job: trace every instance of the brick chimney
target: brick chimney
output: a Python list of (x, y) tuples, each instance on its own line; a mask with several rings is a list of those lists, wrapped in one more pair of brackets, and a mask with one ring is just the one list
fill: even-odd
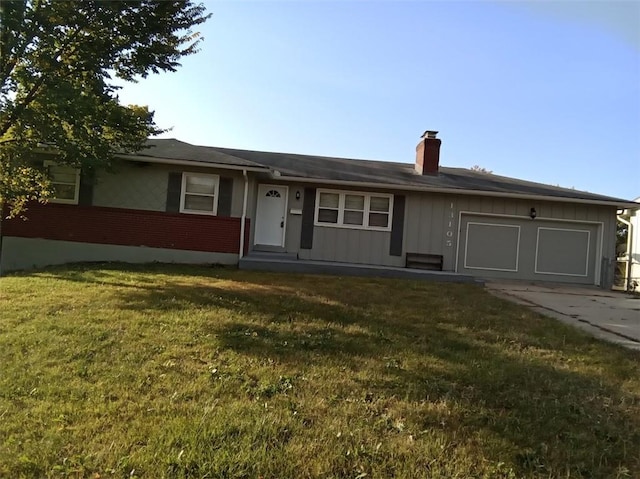
[(428, 130), (422, 135), (421, 139), (416, 148), (416, 159), (415, 168), (418, 173), (424, 175), (437, 175), (439, 170), (439, 161), (441, 140), (436, 138), (438, 132)]

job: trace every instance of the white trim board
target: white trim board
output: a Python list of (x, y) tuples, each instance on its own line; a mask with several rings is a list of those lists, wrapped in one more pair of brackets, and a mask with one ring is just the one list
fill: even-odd
[[(316, 194), (314, 216), (314, 227), (322, 227), (352, 229), (366, 231), (370, 231), (391, 232), (393, 219), (394, 199), (395, 195), (387, 193), (369, 192), (336, 189), (316, 188)], [(363, 215), (363, 224), (360, 225), (344, 224), (344, 213), (347, 209), (345, 203), (345, 199), (347, 195), (360, 196), (364, 196), (364, 209), (355, 211), (362, 211)], [(387, 211), (370, 211), (370, 205), (371, 197), (383, 197), (389, 199), (389, 207)], [(322, 193), (335, 194), (339, 195), (339, 203), (337, 208), (322, 207), (320, 204), (320, 197)], [(337, 223), (319, 222), (319, 213), (320, 209), (333, 209), (338, 211)], [(368, 225), (370, 213), (379, 213), (388, 215), (388, 222), (386, 227), (372, 226)]]
[(531, 219), (529, 215), (517, 215), (505, 214), (489, 213), (469, 211), (460, 211), (459, 213), (460, 215), (464, 214), (478, 216), (498, 217), (503, 218), (514, 218), (526, 220), (533, 223), (545, 221), (560, 222), (570, 223), (589, 224), (604, 224), (600, 221), (586, 220), (578, 220), (544, 217), (537, 216), (535, 219)]
[[(471, 222), (467, 222), (466, 226), (465, 243), (464, 268), (468, 269), (489, 270), (494, 271), (515, 272), (519, 272), (519, 253), (521, 228), (517, 225), (509, 225), (485, 223)], [(473, 266), (469, 266), (467, 263), (467, 251), (469, 243), (469, 225), (476, 225), (497, 227), (516, 228), (518, 233), (516, 246), (515, 269), (494, 268)]]
[[(595, 239), (596, 241), (596, 255), (594, 261), (594, 271), (593, 284), (597, 286), (601, 285), (602, 264), (604, 244), (604, 227), (605, 225), (603, 221), (584, 220), (577, 220), (557, 218), (538, 217), (533, 220), (527, 215), (498, 214), (462, 210), (458, 212), (458, 233), (456, 239), (457, 243), (454, 261), (454, 272), (460, 273), (460, 254), (462, 253), (460, 245), (463, 232), (462, 229), (463, 220), (462, 219), (463, 215), (472, 216), (480, 216), (490, 218), (504, 218), (524, 220), (528, 222), (549, 222), (590, 225), (597, 227)], [(540, 275), (546, 273), (536, 273)]]
[[(534, 268), (534, 273), (539, 274), (544, 274), (577, 277), (588, 277), (589, 273), (589, 261), (590, 243), (591, 239), (589, 230), (584, 230), (568, 229), (558, 228), (538, 227), (536, 233), (536, 246)], [(585, 273), (581, 274), (561, 273), (557, 272), (543, 271), (538, 269), (538, 265), (540, 236), (540, 230), (559, 231), (565, 231), (583, 233), (587, 233), (587, 244), (585, 264)]]

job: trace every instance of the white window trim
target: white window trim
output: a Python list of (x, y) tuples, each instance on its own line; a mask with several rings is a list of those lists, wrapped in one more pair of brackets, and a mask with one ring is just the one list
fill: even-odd
[[(217, 215), (218, 202), (219, 196), (219, 175), (206, 174), (195, 172), (182, 172), (182, 180), (180, 202), (180, 213), (190, 214), (207, 215), (213, 216)], [(203, 177), (214, 179), (214, 190), (213, 197), (214, 195), (213, 211), (193, 210), (185, 208), (186, 184), (187, 178), (188, 176)], [(210, 196), (212, 195), (193, 193), (188, 193), (189, 195), (200, 196)]]
[[(73, 199), (61, 199), (53, 197), (48, 199), (48, 202), (52, 203), (67, 204), (72, 204), (77, 205), (79, 201), (80, 177), (80, 169), (68, 167), (75, 170), (76, 176), (75, 186), (74, 197)], [(44, 160), (44, 167), (48, 169), (51, 166), (59, 166), (64, 167), (67, 165), (60, 165), (54, 161), (48, 160)], [(51, 181), (52, 184), (63, 184), (67, 185), (70, 183), (66, 183)]]
[[(314, 216), (314, 226), (350, 229), (378, 231), (391, 231), (392, 227), (393, 205), (394, 196), (391, 194), (345, 190), (323, 189), (317, 189)], [(363, 225), (344, 224), (345, 200), (345, 195), (359, 195), (364, 197)], [(319, 222), (320, 198), (321, 193), (339, 194), (338, 215), (337, 223)], [(387, 227), (368, 226), (369, 218), (371, 197), (384, 197), (389, 199), (389, 210), (386, 212), (379, 212), (379, 213), (388, 214), (389, 218)], [(326, 208), (330, 210), (336, 208)]]

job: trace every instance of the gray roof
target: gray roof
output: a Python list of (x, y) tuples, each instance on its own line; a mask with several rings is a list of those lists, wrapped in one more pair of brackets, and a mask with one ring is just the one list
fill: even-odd
[(194, 145), (174, 139), (151, 139), (147, 141), (147, 148), (140, 151), (134, 156), (175, 160), (189, 161), (222, 165), (244, 167), (265, 168), (264, 166), (242, 158), (229, 155), (217, 148), (204, 146), (198, 146)]
[(559, 187), (474, 171), (463, 168), (440, 167), (438, 175), (422, 175), (416, 172), (413, 163), (402, 163), (283, 153), (257, 151), (192, 145), (173, 139), (153, 139), (148, 141), (150, 148), (140, 152), (138, 156), (200, 162), (214, 165), (242, 167), (265, 168), (278, 171), (281, 176), (312, 180), (318, 180), (318, 183), (359, 183), (371, 186), (379, 185), (384, 188), (438, 190), (502, 194), (506, 195), (539, 196), (579, 200), (587, 202), (608, 203), (627, 207), (632, 201), (566, 188)]

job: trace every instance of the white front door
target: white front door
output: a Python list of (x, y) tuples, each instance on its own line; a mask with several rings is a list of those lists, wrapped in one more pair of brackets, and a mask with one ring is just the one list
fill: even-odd
[(255, 228), (255, 238), (254, 243), (258, 245), (263, 245), (284, 247), (287, 198), (288, 187), (262, 184), (258, 188), (258, 195)]

